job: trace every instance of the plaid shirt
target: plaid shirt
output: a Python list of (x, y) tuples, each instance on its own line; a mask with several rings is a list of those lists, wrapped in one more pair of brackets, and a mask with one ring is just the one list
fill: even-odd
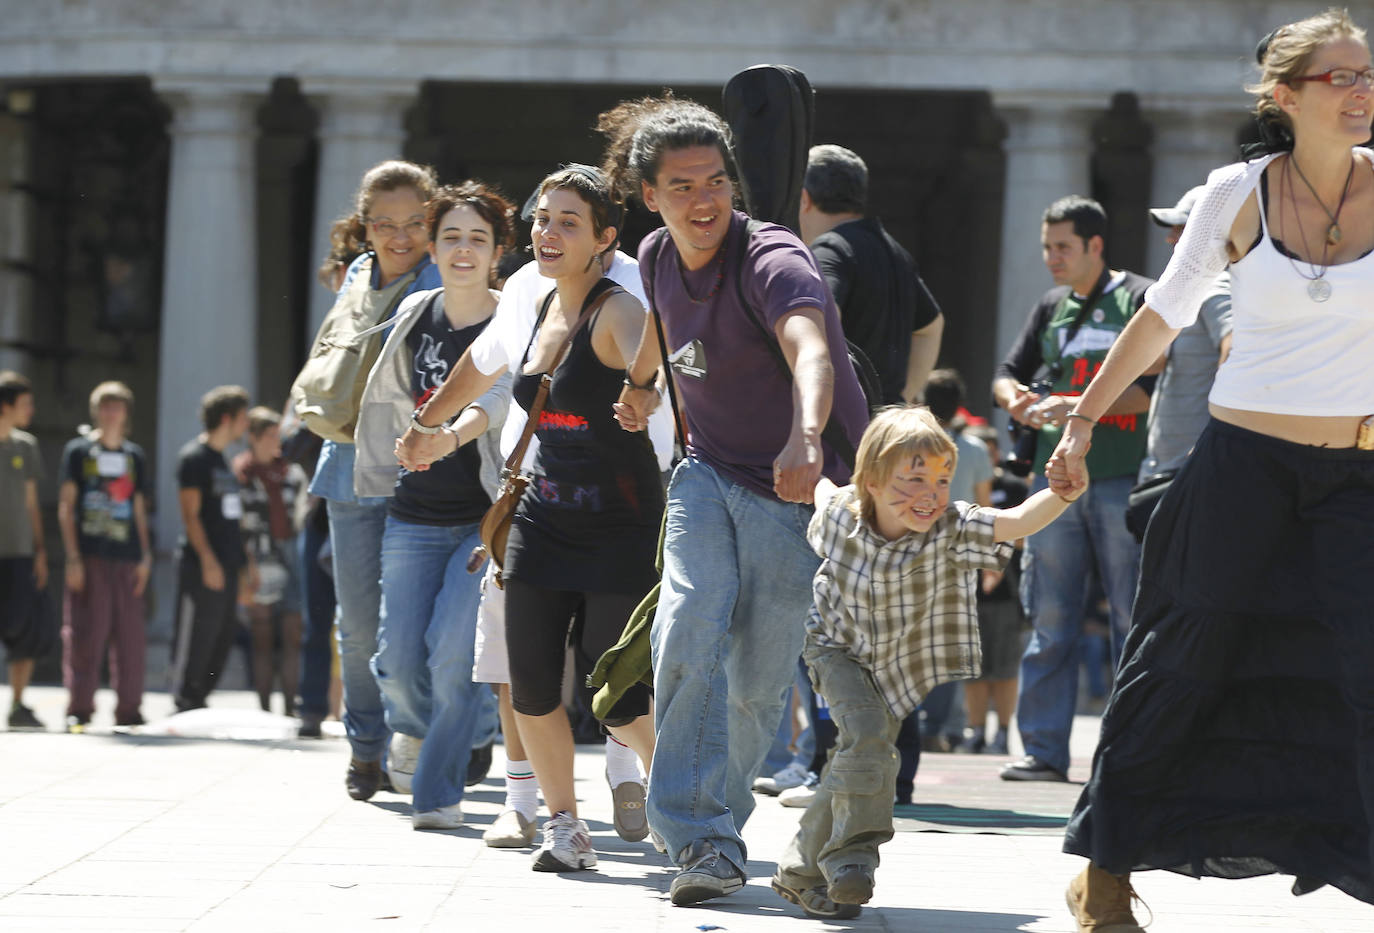
[(872, 673), (878, 689), (897, 719), (910, 714), (929, 690), (941, 682), (977, 677), (981, 670), (981, 649), (976, 606), (977, 570), (1002, 570), (1012, 554), (1012, 545), (994, 541), (994, 511), (955, 501), (926, 533), (909, 533), (893, 542), (876, 533), (848, 507), (857, 497), (852, 484), (839, 490), (824, 509), (818, 509), (808, 527), (807, 540), (823, 560), (813, 582), (814, 602), (807, 624), (807, 638), (817, 645), (842, 649)]

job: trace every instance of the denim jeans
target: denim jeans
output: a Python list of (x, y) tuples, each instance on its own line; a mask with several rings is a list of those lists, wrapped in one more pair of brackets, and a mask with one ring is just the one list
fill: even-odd
[(388, 736), (380, 692), (370, 665), (377, 648), (377, 635), (383, 612), (381, 596), (381, 547), (388, 509), (385, 501), (374, 505), (331, 500), (327, 504), (332, 545), (345, 728), (354, 759), (378, 762), (383, 756)]
[(330, 637), (336, 608), (333, 580), (319, 564), (318, 555), (328, 538), (328, 527), (319, 527), (315, 521), (307, 521), (299, 537), (299, 571), (302, 584), (303, 632), (299, 689), (301, 714), (323, 719), (329, 712), (328, 696), (334, 646)]
[(778, 862), (779, 874), (787, 886), (804, 889), (831, 881), (839, 868), (858, 864), (874, 871), (879, 863), (878, 847), (893, 837), (893, 796), (900, 763), (895, 743), (903, 722), (895, 718), (868, 670), (842, 650), (808, 643), (805, 656), (817, 689), (826, 698), (838, 729), (837, 742), (814, 798), (801, 818), (798, 832)]
[(425, 739), (411, 786), (415, 811), (429, 811), (461, 802), (467, 765), (479, 725), (485, 731), (490, 729), (489, 710), (494, 711), (494, 696), (487, 685), (473, 682), (472, 673), (481, 576), (466, 572), (467, 559), (479, 540), (477, 523), (454, 526), (422, 525), (387, 516), (382, 548), (382, 587), (385, 612), (372, 665), (381, 694), (389, 730)]
[(650, 777), (649, 820), (675, 859), (695, 840), (709, 840), (743, 872), (747, 855), (740, 831), (755, 806), (751, 786), (779, 726), (784, 691), (794, 677), (812, 597), (811, 582), (820, 561), (804, 540), (812, 507), (779, 502), (728, 481), (703, 462), (689, 458), (678, 465), (669, 489), (662, 592), (652, 630), (657, 746)]
[[(795, 763), (809, 769), (815, 753), (815, 733), (812, 712), (812, 691), (805, 662), (799, 658), (794, 684), (784, 690), (782, 714), (777, 732), (761, 767), (759, 777), (770, 777), (790, 764)], [(799, 699), (801, 708), (807, 711), (808, 717), (806, 728), (797, 736), (795, 753), (791, 750), (793, 743), (793, 726), (792, 701), (794, 689)]]
[[(1109, 604), (1113, 657), (1117, 656), (1129, 626), (1139, 572), (1139, 546), (1124, 523), (1127, 495), (1134, 482), (1133, 475), (1093, 481), (1087, 492), (1050, 525), (1026, 540), (1020, 598), (1034, 629), (1021, 663), (1017, 720), (1025, 750), (1062, 773), (1069, 768), (1069, 737), (1077, 701), (1079, 645), (1093, 567), (1097, 568)], [(1045, 479), (1036, 477), (1035, 492), (1047, 486)]]

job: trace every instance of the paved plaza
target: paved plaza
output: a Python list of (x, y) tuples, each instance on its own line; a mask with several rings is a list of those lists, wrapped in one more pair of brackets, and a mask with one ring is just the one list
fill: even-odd
[[(750, 885), (734, 896), (694, 908), (674, 908), (667, 899), (670, 865), (646, 843), (626, 844), (613, 833), (599, 748), (580, 746), (577, 758), (578, 793), (600, 857), (599, 869), (566, 876), (533, 873), (527, 852), (487, 849), (479, 839), (502, 801), (499, 748), (492, 777), (470, 791), (464, 805), (469, 827), (451, 832), (413, 832), (406, 798), (382, 792), (368, 803), (350, 801), (341, 786), (348, 750), (343, 740), (206, 739), (115, 735), (97, 728), (84, 735), (0, 733), (0, 931), (176, 931), (254, 933), (318, 931), (523, 931), (623, 933), (777, 933), (812, 930), (899, 931), (1073, 931), (1062, 901), (1063, 887), (1083, 862), (1060, 853), (1055, 827), (1072, 805), (1074, 787), (1006, 784), (996, 779), (997, 757), (925, 755), (917, 785), (917, 807), (902, 810), (897, 836), (884, 850), (875, 900), (858, 921), (830, 924), (808, 920), (769, 890), (768, 878), (801, 813), (763, 797), (745, 832), (750, 851)], [(1150, 933), (1275, 931), (1374, 932), (1374, 909), (1327, 888), (1296, 900), (1281, 877), (1224, 883), (1149, 872), (1136, 882), (1156, 915)], [(222, 717), (251, 723), (255, 698), (246, 692), (225, 691), (210, 700)], [(29, 701), (54, 729), (66, 695), (58, 688), (34, 688)], [(1084, 716), (1076, 727), (1074, 780), (1084, 778), (1096, 722)], [(166, 694), (149, 694), (144, 708), (150, 719), (170, 712)], [(106, 721), (112, 698), (102, 690), (97, 724)]]

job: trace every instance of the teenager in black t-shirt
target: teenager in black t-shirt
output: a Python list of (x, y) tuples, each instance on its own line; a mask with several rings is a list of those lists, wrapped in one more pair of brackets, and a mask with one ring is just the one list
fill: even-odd
[(58, 514), (65, 554), (64, 633), (64, 681), (69, 693), (67, 724), (69, 731), (83, 731), (93, 715), (101, 664), (108, 651), (110, 677), (117, 694), (115, 725), (128, 726), (143, 724), (140, 708), (144, 682), (146, 641), (144, 595), (151, 567), (146, 505), (147, 471), (143, 449), (126, 438), (133, 401), (132, 392), (120, 382), (106, 382), (94, 388), (89, 403), (94, 430), (69, 442), (64, 450)]
[(222, 386), (208, 392), (201, 400), (201, 414), (205, 431), (182, 448), (178, 461), (179, 506), (184, 526), (179, 558), (179, 593), (173, 643), (174, 699), (178, 710), (202, 708), (223, 669), (234, 637), (241, 570), (247, 567), (248, 589), (256, 589), (250, 555), (246, 553), (240, 529), (243, 506), (239, 485), (223, 455), (224, 449), (242, 436), (247, 426), (248, 394), (238, 386)]
[[(380, 624), (374, 667), (392, 740), (387, 768), (394, 788), (413, 797), (412, 826), (416, 829), (451, 829), (463, 826), (464, 779), (478, 727), (495, 721), (495, 701), (488, 687), (471, 679), (481, 576), (467, 573), (466, 562), (479, 541), (479, 523), (491, 503), (500, 466), (499, 436), (511, 395), (508, 376), (442, 429), (448, 455), (420, 471), (400, 470), (392, 494), (382, 541), (382, 591), (386, 612)], [(513, 205), (480, 183), (441, 189), (425, 207), (433, 256), (443, 287), (406, 298), (365, 390), (359, 428), (360, 462), (372, 462), (361, 438), (380, 437), (385, 419), (394, 419), (386, 447), (403, 430), (408, 413), (425, 403), (491, 320), (499, 295), (490, 289), (497, 257), (513, 242)]]

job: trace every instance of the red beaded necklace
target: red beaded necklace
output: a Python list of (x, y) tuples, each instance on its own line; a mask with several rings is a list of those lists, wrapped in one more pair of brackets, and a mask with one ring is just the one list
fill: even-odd
[(700, 298), (693, 296), (686, 280), (686, 273), (681, 260), (681, 254), (677, 255), (677, 267), (683, 290), (690, 301), (696, 304), (703, 304), (712, 300), (718, 293), (723, 282), (724, 270), (725, 245), (723, 242), (718, 249), (715, 259), (716, 273), (713, 285), (706, 295)]

